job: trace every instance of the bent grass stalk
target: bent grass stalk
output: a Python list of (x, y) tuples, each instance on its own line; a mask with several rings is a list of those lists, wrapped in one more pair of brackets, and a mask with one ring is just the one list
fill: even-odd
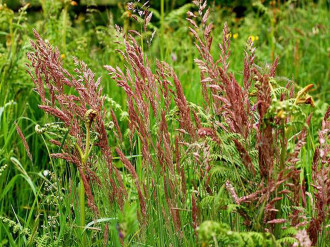
[[(79, 153), (81, 161), (82, 167), (82, 172), (84, 172), (84, 169), (87, 164), (88, 159), (91, 149), (92, 143), (90, 143), (90, 130), (92, 122), (96, 115), (97, 114), (95, 110), (91, 109), (86, 112), (85, 117), (86, 137), (86, 139), (85, 148), (84, 153), (79, 146), (79, 145), (75, 144), (75, 146)], [(84, 229), (86, 221), (85, 220), (85, 190), (83, 182), (82, 176), (79, 176), (80, 180), (80, 211), (81, 209), (80, 216), (80, 222), (82, 229)], [(83, 235), (83, 244), (85, 245), (86, 240), (84, 232)]]

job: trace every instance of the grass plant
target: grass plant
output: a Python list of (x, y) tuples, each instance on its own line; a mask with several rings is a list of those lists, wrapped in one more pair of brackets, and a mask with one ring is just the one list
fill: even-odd
[(160, 1), (159, 11), (147, 2), (119, 3), (117, 10), (102, 12), (88, 4), (86, 14), (76, 14), (80, 1), (40, 1), (42, 14), (33, 15), (29, 3), (15, 12), (1, 2), (0, 11), (0, 246), (307, 246), (326, 246), (330, 240), (329, 231), (330, 199), (329, 134), (330, 124), (328, 59), (329, 55), (329, 7), (326, 1), (255, 2), (247, 6), (243, 17), (235, 16), (235, 9), (202, 0), (196, 0), (174, 8), (179, 1)]

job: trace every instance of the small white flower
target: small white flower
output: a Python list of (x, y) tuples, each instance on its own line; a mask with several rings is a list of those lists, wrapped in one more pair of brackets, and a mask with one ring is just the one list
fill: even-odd
[(45, 170), (44, 169), (43, 174), (45, 177), (49, 175), (49, 170)]

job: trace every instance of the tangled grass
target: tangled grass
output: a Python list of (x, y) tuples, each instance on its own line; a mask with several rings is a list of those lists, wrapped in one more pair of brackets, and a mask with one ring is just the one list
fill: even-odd
[[(18, 118), (15, 128), (31, 162), (50, 162), (50, 169), (37, 173), (28, 173), (20, 161), (8, 153), (9, 160), (20, 173), (6, 183), (0, 195), (1, 201), (13, 187), (17, 178), (22, 177), (26, 183), (15, 187), (14, 193), (19, 193), (28, 184), (33, 192), (26, 202), (29, 208), (28, 215), (24, 220), (13, 210), (16, 220), (1, 215), (2, 226), (0, 236), (5, 236), (10, 245), (65, 246), (196, 246), (325, 246), (329, 240), (330, 190), (329, 144), (330, 110), (326, 103), (321, 115), (315, 109), (319, 101), (312, 96), (313, 83), (300, 87), (293, 81), (276, 75), (276, 70), (281, 60), (277, 57), (270, 65), (258, 63), (257, 52), (251, 36), (245, 46), (242, 72), (232, 72), (230, 60), (239, 60), (231, 52), (231, 42), (234, 38), (227, 24), (223, 25), (222, 36), (217, 48), (213, 45), (214, 25), (210, 20), (211, 11), (205, 0), (193, 1), (194, 10), (186, 12), (190, 32), (197, 51), (194, 63), (199, 72), (199, 91), (193, 92), (201, 96), (198, 102), (188, 100), (185, 86), (175, 68), (169, 63), (149, 55), (145, 44), (150, 44), (155, 34), (149, 30), (153, 15), (147, 3), (143, 5), (128, 4), (128, 9), (141, 28), (140, 32), (116, 26), (113, 32), (116, 50), (121, 60), (120, 64), (103, 65), (105, 70), (123, 94), (121, 104), (104, 93), (102, 79), (97, 77), (86, 63), (76, 58), (65, 64), (66, 56), (60, 49), (66, 52), (66, 43), (62, 38), (60, 48), (55, 48), (35, 30), (30, 50), (27, 54), (28, 63), (27, 71), (34, 84), (34, 104), (29, 111), (46, 114), (40, 122), (37, 115), (31, 126), (42, 141), (37, 147), (45, 149), (45, 158), (32, 157), (39, 152), (35, 143), (30, 147), (27, 138), (19, 126), (24, 117)], [(7, 165), (0, 167), (0, 176), (6, 171)], [(5, 107), (12, 107), (9, 101)], [(148, 37), (144, 43), (144, 35)]]

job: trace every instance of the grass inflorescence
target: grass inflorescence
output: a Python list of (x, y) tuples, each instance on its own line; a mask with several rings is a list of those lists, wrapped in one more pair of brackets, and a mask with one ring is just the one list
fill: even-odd
[[(110, 11), (106, 17), (93, 6), (88, 6), (86, 15), (73, 16), (76, 1), (40, 1), (44, 17), (36, 21), (29, 19), (29, 4), (14, 12), (4, 4), (0, 4), (1, 33), (0, 60), (0, 187), (0, 246), (326, 246), (329, 241), (330, 189), (329, 145), (330, 113), (327, 91), (329, 87), (327, 28), (328, 6), (324, 2), (314, 3), (272, 2), (267, 5), (257, 1), (247, 8), (243, 18), (234, 18), (232, 9), (219, 7), (204, 0), (196, 0), (177, 8), (165, 1), (160, 1), (160, 13), (146, 2), (132, 2), (117, 5), (122, 18), (117, 25)], [(106, 18), (106, 25), (98, 23)]]

